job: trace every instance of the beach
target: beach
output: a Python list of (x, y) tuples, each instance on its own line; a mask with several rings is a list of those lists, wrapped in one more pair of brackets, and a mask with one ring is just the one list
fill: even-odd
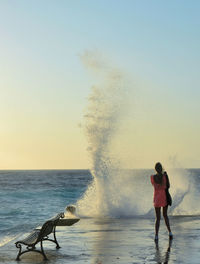
[[(67, 227), (57, 227), (57, 238), (61, 247), (59, 250), (55, 249), (54, 243), (44, 242), (44, 249), (49, 260), (48, 263), (53, 263), (57, 264), (66, 263), (71, 264), (80, 263), (103, 264), (116, 263), (129, 264), (150, 263), (148, 264), (159, 263), (163, 263), (198, 264), (200, 257), (200, 217), (171, 217), (171, 223), (174, 236), (173, 241), (169, 241), (164, 223), (161, 221), (160, 233), (158, 245), (154, 243), (154, 231), (153, 227), (154, 223), (154, 219), (145, 219), (141, 218), (127, 219), (82, 219), (73, 226)], [(0, 262), (7, 264), (12, 264), (16, 263), (15, 259), (18, 251), (15, 247), (14, 241), (10, 241), (9, 243), (1, 247)], [(37, 253), (26, 253), (21, 258), (21, 263), (46, 263), (41, 255)]]

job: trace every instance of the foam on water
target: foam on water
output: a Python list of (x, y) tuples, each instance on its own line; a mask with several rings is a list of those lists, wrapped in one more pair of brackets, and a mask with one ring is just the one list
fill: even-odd
[[(93, 182), (88, 188), (82, 199), (79, 200), (77, 204), (78, 213), (82, 216), (103, 216), (116, 217), (139, 216), (144, 215), (148, 216), (153, 214), (152, 203), (152, 188), (150, 185), (150, 175), (144, 173), (142, 177), (138, 177), (138, 171), (123, 170), (120, 165), (120, 161), (117, 157), (117, 153), (112, 153), (112, 146), (113, 140), (116, 136), (121, 121), (125, 112), (125, 107), (127, 103), (127, 88), (125, 84), (124, 77), (118, 70), (114, 70), (110, 67), (106, 66), (95, 54), (88, 52), (81, 56), (84, 64), (91, 69), (103, 79), (103, 83), (98, 86), (94, 86), (89, 97), (87, 111), (85, 117), (85, 129), (88, 141), (88, 150), (91, 161), (91, 170), (93, 177)], [(173, 205), (169, 212), (174, 215), (179, 215), (200, 214), (200, 208), (195, 208), (195, 187), (192, 181), (189, 180), (189, 174), (187, 170), (170, 169), (168, 172), (170, 176), (171, 184), (171, 193), (173, 197)], [(168, 162), (164, 160), (164, 165)]]
[(15, 235), (11, 236), (7, 236), (3, 237), (0, 241), (0, 247), (1, 247), (5, 245), (16, 238), (18, 236), (13, 236)]

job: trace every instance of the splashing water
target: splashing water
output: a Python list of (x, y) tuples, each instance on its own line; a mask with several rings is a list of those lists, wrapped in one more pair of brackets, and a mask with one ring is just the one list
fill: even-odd
[(86, 122), (85, 128), (89, 146), (88, 149), (90, 155), (92, 167), (91, 169), (94, 179), (93, 184), (88, 189), (83, 200), (78, 201), (78, 209), (79, 213), (89, 215), (106, 215), (111, 213), (112, 209), (118, 206), (118, 199), (116, 199), (116, 195), (119, 186), (117, 184), (116, 179), (120, 179), (118, 175), (120, 167), (116, 158), (111, 152), (111, 145), (114, 138), (120, 125), (120, 122), (124, 112), (126, 100), (125, 101), (126, 90), (125, 83), (122, 75), (118, 70), (110, 68), (92, 54), (87, 52), (82, 57), (82, 59), (86, 65), (93, 69), (96, 73), (100, 74), (104, 82), (101, 86), (96, 86), (92, 87), (92, 91), (89, 100), (89, 105), (85, 116)]
[[(141, 172), (122, 169), (117, 154), (112, 152), (112, 145), (115, 140), (126, 110), (128, 89), (123, 75), (119, 70), (115, 70), (108, 66), (94, 54), (90, 52), (86, 52), (81, 58), (85, 65), (91, 69), (105, 81), (101, 85), (92, 87), (91, 93), (88, 99), (89, 103), (85, 116), (85, 129), (88, 141), (88, 150), (91, 161), (91, 170), (93, 177), (93, 182), (88, 188), (82, 199), (77, 202), (77, 211), (80, 216), (92, 217), (97, 216), (122, 217), (126, 217), (142, 215), (152, 215), (153, 211), (152, 206), (152, 196), (153, 190), (150, 184), (149, 171), (145, 171)], [(185, 170), (178, 170), (172, 169), (168, 171), (170, 178), (172, 188), (170, 189), (173, 199), (173, 205), (171, 209), (171, 214), (177, 215), (200, 214), (191, 204), (194, 204), (194, 188), (192, 182), (188, 180), (188, 172)]]
[[(178, 169), (180, 170), (175, 169), (177, 170), (172, 170), (171, 173), (174, 173), (174, 177), (171, 178), (171, 187), (172, 185), (171, 191), (173, 198), (172, 215), (188, 215), (186, 216), (193, 215), (200, 215), (200, 208), (198, 205), (199, 203), (198, 198), (200, 194), (200, 191), (197, 184), (195, 183), (195, 179), (193, 174), (188, 170), (184, 169)], [(199, 178), (198, 181), (199, 183)]]

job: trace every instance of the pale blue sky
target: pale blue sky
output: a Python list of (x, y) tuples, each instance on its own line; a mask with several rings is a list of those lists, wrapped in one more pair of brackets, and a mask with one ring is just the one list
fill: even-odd
[[(98, 1), (90, 0), (52, 1), (0, 0), (0, 30), (1, 34), (0, 49), (0, 120), (2, 125), (0, 132), (2, 148), (0, 152), (1, 168), (87, 168), (89, 164), (86, 151), (87, 143), (83, 133), (77, 125), (82, 122), (83, 110), (87, 104), (86, 99), (95, 80), (82, 65), (79, 55), (88, 50), (96, 50), (100, 52), (118, 68), (122, 69), (133, 81), (142, 84), (133, 88), (136, 99), (136, 108), (130, 109), (130, 113), (138, 113), (134, 117), (139, 134), (149, 147), (144, 146), (138, 147), (139, 158), (127, 143), (126, 151), (130, 159), (136, 160), (136, 167), (149, 167), (156, 155), (150, 158), (151, 154), (147, 149), (156, 145), (155, 139), (146, 132), (163, 121), (166, 127), (167, 143), (162, 145), (162, 149), (168, 148), (170, 135), (173, 134), (171, 141), (171, 147), (163, 159), (170, 155), (178, 156), (185, 167), (196, 167), (200, 166), (199, 136), (200, 132), (199, 115), (199, 99), (200, 93), (199, 82), (200, 55), (199, 51), (200, 41), (200, 1), (193, 1), (173, 0), (169, 1), (133, 0), (104, 0)], [(134, 149), (134, 130), (129, 130), (127, 139), (133, 142), (132, 149)], [(49, 140), (44, 137), (52, 130), (52, 135)], [(62, 157), (59, 160), (59, 152)], [(144, 158), (144, 153), (148, 153)]]

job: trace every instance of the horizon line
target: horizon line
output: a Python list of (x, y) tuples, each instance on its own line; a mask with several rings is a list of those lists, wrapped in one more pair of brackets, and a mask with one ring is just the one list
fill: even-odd
[[(78, 171), (85, 170), (85, 171), (87, 170), (89, 171), (93, 169), (87, 168), (78, 169), (74, 168), (67, 168), (63, 169), (55, 168), (51, 169), (53, 168), (37, 169), (7, 169), (9, 168), (5, 169), (1, 169), (0, 167), (0, 171), (50, 171), (50, 170), (54, 171), (58, 170), (63, 171), (61, 170), (65, 171), (74, 170)], [(154, 170), (154, 168), (145, 168), (139, 167), (141, 168), (120, 168), (123, 170)], [(184, 167), (186, 168), (182, 167), (170, 167), (167, 169), (200, 169), (200, 167)]]

